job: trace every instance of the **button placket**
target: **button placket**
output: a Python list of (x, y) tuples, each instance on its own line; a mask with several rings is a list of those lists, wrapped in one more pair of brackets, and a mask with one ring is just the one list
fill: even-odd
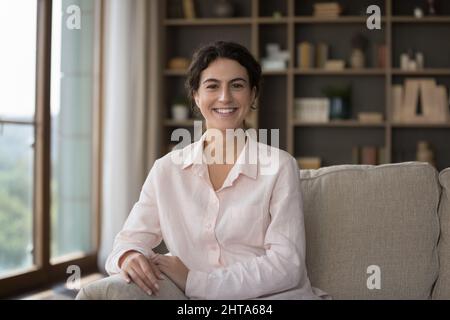
[(218, 262), (220, 255), (219, 245), (218, 245), (216, 236), (215, 235), (215, 225), (218, 217), (219, 211), (219, 200), (215, 192), (213, 190), (210, 194), (209, 200), (208, 211), (208, 219), (206, 223), (207, 238), (209, 243), (208, 248), (208, 255), (209, 261), (212, 265), (216, 266)]

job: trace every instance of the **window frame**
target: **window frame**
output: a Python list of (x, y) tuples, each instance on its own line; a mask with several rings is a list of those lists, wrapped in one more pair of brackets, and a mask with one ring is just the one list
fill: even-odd
[(70, 255), (54, 259), (55, 263), (50, 263), (51, 257), (50, 247), (51, 237), (51, 213), (50, 209), (51, 201), (50, 181), (51, 177), (51, 117), (50, 104), (51, 82), (51, 48), (52, 26), (52, 0), (37, 0), (37, 30), (36, 39), (37, 43), (36, 62), (36, 85), (35, 120), (30, 122), (0, 120), (0, 124), (34, 125), (35, 137), (33, 200), (33, 228), (34, 266), (14, 273), (6, 274), (0, 281), (0, 297), (6, 297), (23, 293), (27, 291), (50, 285), (55, 282), (62, 281), (68, 277), (66, 270), (69, 265), (78, 265), (81, 270), (81, 276), (98, 271), (97, 260), (100, 241), (101, 209), (102, 147), (102, 74), (103, 66), (102, 62), (103, 44), (103, 0), (96, 0), (95, 5), (94, 76), (95, 74), (93, 105), (93, 123), (92, 166), (94, 174), (92, 176), (92, 201), (91, 205), (92, 219), (92, 242), (93, 252), (75, 255)]

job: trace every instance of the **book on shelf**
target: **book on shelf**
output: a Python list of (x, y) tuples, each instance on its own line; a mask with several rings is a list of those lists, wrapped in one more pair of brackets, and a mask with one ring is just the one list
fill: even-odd
[(378, 147), (378, 155), (377, 160), (378, 158), (377, 164), (379, 165), (383, 164), (387, 164), (388, 163), (387, 158), (386, 151), (386, 147)]
[(345, 69), (345, 62), (344, 60), (340, 60), (334, 59), (335, 60), (330, 60), (326, 61), (324, 68), (324, 69), (332, 71), (340, 71)]
[(339, 16), (342, 12), (342, 8), (340, 4), (336, 2), (327, 2), (325, 3), (315, 3), (314, 6), (314, 13), (313, 13), (315, 17), (331, 18), (335, 18)]
[(353, 146), (352, 149), (352, 164), (360, 164), (360, 153), (359, 146)]
[(383, 114), (379, 112), (359, 112), (358, 115), (358, 121), (364, 123), (382, 123), (383, 121)]
[(184, 16), (185, 19), (195, 19), (196, 17), (196, 13), (194, 4), (194, 0), (182, 0), (182, 1)]
[(361, 164), (372, 165), (376, 165), (377, 163), (377, 147), (375, 146), (362, 146), (361, 149)]
[(316, 59), (315, 64), (317, 68), (324, 68), (326, 63), (328, 59), (329, 53), (329, 46), (325, 43), (318, 43), (316, 47)]
[(295, 118), (300, 121), (307, 122), (316, 122), (323, 123), (329, 121), (329, 114), (330, 106), (329, 99), (325, 98), (296, 98), (294, 102), (295, 106)]
[(374, 145), (365, 145), (361, 146), (352, 146), (352, 164), (376, 165), (383, 164), (387, 163), (386, 152), (386, 147), (378, 147)]
[(311, 43), (307, 41), (304, 41), (298, 44), (298, 62), (299, 68), (303, 69), (307, 69), (315, 67), (314, 66), (314, 47)]
[(386, 65), (387, 59), (387, 48), (385, 44), (380, 44), (376, 46), (376, 67), (381, 68), (385, 68), (387, 64)]

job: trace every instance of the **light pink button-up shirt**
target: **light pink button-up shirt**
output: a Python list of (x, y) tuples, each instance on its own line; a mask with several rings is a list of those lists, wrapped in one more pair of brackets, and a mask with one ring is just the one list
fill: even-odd
[[(204, 161), (203, 146), (205, 134), (200, 140), (180, 150), (173, 151), (155, 162), (144, 184), (138, 201), (134, 206), (123, 228), (115, 238), (114, 247), (106, 262), (106, 269), (109, 274), (119, 273), (118, 260), (127, 250), (136, 250), (149, 257), (155, 254), (152, 250), (163, 240), (171, 254), (180, 258), (190, 271), (188, 275), (185, 294), (192, 299), (247, 299), (256, 298), (279, 299), (306, 299), (329, 298), (324, 292), (310, 286), (305, 263), (305, 235), (299, 173), (296, 160), (286, 152), (261, 143), (250, 137), (220, 189), (215, 192), (210, 182), (207, 165)], [(258, 154), (256, 159), (249, 155)]]

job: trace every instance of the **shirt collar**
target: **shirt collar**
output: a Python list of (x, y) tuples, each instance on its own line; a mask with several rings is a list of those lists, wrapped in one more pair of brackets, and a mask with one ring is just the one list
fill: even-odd
[[(229, 175), (231, 182), (241, 174), (241, 173), (251, 178), (256, 179), (258, 174), (258, 144), (255, 136), (246, 131), (246, 143)], [(204, 169), (202, 172), (201, 168), (206, 166), (206, 161), (204, 161), (203, 145), (206, 138), (206, 131), (197, 142), (195, 142), (183, 149), (183, 164), (182, 168), (185, 169), (191, 167), (200, 175), (204, 175)]]

